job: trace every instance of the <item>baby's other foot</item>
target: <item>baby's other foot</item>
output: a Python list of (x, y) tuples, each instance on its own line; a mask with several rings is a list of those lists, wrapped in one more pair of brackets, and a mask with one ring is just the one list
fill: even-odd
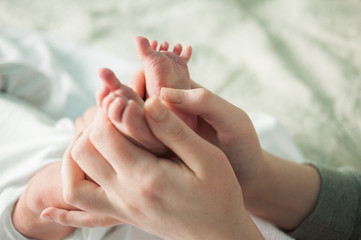
[(97, 101), (99, 106), (105, 111), (115, 127), (122, 133), (128, 137), (131, 141), (144, 148), (158, 155), (164, 155), (169, 151), (153, 134), (149, 128), (144, 117), (144, 110), (143, 112), (144, 103), (142, 99), (130, 88), (120, 82), (112, 71), (108, 69), (101, 69), (99, 74), (105, 86), (97, 92)]

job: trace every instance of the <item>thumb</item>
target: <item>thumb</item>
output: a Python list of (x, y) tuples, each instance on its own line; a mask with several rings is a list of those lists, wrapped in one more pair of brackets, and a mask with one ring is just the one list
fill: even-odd
[(161, 103), (161, 102), (157, 97), (153, 96), (146, 101), (145, 106), (145, 117), (153, 133), (159, 140), (173, 151), (193, 172), (198, 173), (204, 172), (206, 168), (214, 166), (212, 163), (212, 159), (218, 162), (220, 156), (225, 156), (221, 150), (199, 136), (171, 111)]
[(242, 110), (208, 90), (204, 88), (198, 88), (185, 90), (179, 89), (167, 88), (163, 87), (161, 90), (161, 96), (165, 103), (171, 107), (185, 113), (199, 116), (209, 123), (219, 134), (227, 134), (233, 131), (232, 126), (236, 126), (245, 121), (249, 121), (248, 115)]

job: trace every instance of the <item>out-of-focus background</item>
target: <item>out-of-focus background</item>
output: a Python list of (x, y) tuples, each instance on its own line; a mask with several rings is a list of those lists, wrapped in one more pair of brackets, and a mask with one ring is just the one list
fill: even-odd
[(361, 0), (301, 0), (297, 1), (281, 0), (151, 0), (105, 0), (101, 1), (91, 0), (0, 0), (0, 26), (17, 29), (22, 32), (37, 33), (61, 42), (73, 43), (97, 49), (127, 61), (139, 63), (133, 43), (134, 36), (140, 35), (160, 41), (167, 40), (173, 45), (178, 42), (193, 45), (194, 53), (189, 64), (192, 79), (249, 112), (266, 112), (276, 117), (286, 129), (307, 159), (335, 166), (352, 165), (361, 171)]

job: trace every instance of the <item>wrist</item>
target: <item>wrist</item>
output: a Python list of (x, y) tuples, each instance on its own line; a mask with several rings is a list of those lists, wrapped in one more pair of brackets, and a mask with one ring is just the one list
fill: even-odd
[(248, 239), (257, 240), (262, 240), (264, 239), (256, 224), (253, 221), (244, 208), (244, 214), (240, 214), (243, 217), (237, 218), (238, 220), (232, 223), (228, 223), (223, 222), (216, 226), (212, 228), (208, 229), (210, 231), (203, 231), (201, 235), (182, 237), (179, 239), (184, 239), (201, 240), (205, 239), (214, 240), (222, 240), (226, 239), (231, 240), (250, 240)]
[(312, 211), (317, 202), (320, 186), (320, 177), (318, 171), (312, 166), (293, 162), (277, 157), (264, 151), (264, 163), (257, 178), (254, 183), (254, 189), (245, 194), (245, 205), (250, 212), (255, 215), (270, 221), (282, 228), (289, 230), (295, 229)]
[(240, 183), (241, 185), (243, 195), (246, 206), (247, 206), (247, 202), (252, 202), (257, 199), (258, 199), (264, 195), (264, 191), (265, 185), (270, 181), (268, 180), (272, 178), (270, 175), (272, 165), (271, 167), (269, 156), (267, 152), (262, 149), (261, 151), (259, 163), (257, 169), (258, 170), (254, 172), (252, 179), (251, 179), (246, 183), (248, 184)]

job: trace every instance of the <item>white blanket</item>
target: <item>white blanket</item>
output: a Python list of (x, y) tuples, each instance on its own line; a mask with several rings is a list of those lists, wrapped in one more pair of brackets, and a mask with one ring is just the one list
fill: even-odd
[[(1, 111), (0, 118), (0, 226), (0, 239), (26, 239), (13, 228), (11, 221), (11, 212), (14, 203), (21, 193), (32, 175), (45, 166), (54, 162), (60, 161), (64, 151), (74, 136), (73, 119), (82, 114), (84, 110), (94, 104), (94, 92), (99, 84), (97, 76), (97, 69), (102, 66), (113, 68), (121, 79), (127, 79), (137, 66), (89, 49), (57, 43), (46, 39), (35, 34), (24, 34), (8, 29), (0, 29), (0, 107)], [(303, 157), (283, 129), (272, 116), (261, 113), (251, 114), (251, 116), (261, 140), (262, 146), (269, 151), (280, 156), (302, 162)], [(130, 240), (153, 239), (157, 238), (128, 225), (111, 228), (79, 229), (68, 239), (123, 239)], [(264, 235), (266, 239), (290, 239), (286, 235), (270, 224), (262, 220), (253, 218)]]
[(172, 45), (178, 42), (191, 45), (195, 48), (190, 63), (191, 77), (206, 87), (247, 111), (259, 111), (269, 113), (277, 118), (288, 131), (308, 160), (334, 166), (350, 164), (361, 171), (361, 149), (358, 144), (361, 140), (361, 110), (360, 106), (361, 72), (361, 0), (300, 0), (296, 1), (284, 0), (188, 0), (175, 1), (155, 0), (109, 0), (95, 1), (73, 0), (38, 0), (26, 1), (0, 0), (0, 23), (24, 31), (40, 32), (58, 40), (90, 44), (124, 59), (136, 59), (137, 55), (134, 50), (133, 36), (141, 35), (162, 41), (167, 39)]

